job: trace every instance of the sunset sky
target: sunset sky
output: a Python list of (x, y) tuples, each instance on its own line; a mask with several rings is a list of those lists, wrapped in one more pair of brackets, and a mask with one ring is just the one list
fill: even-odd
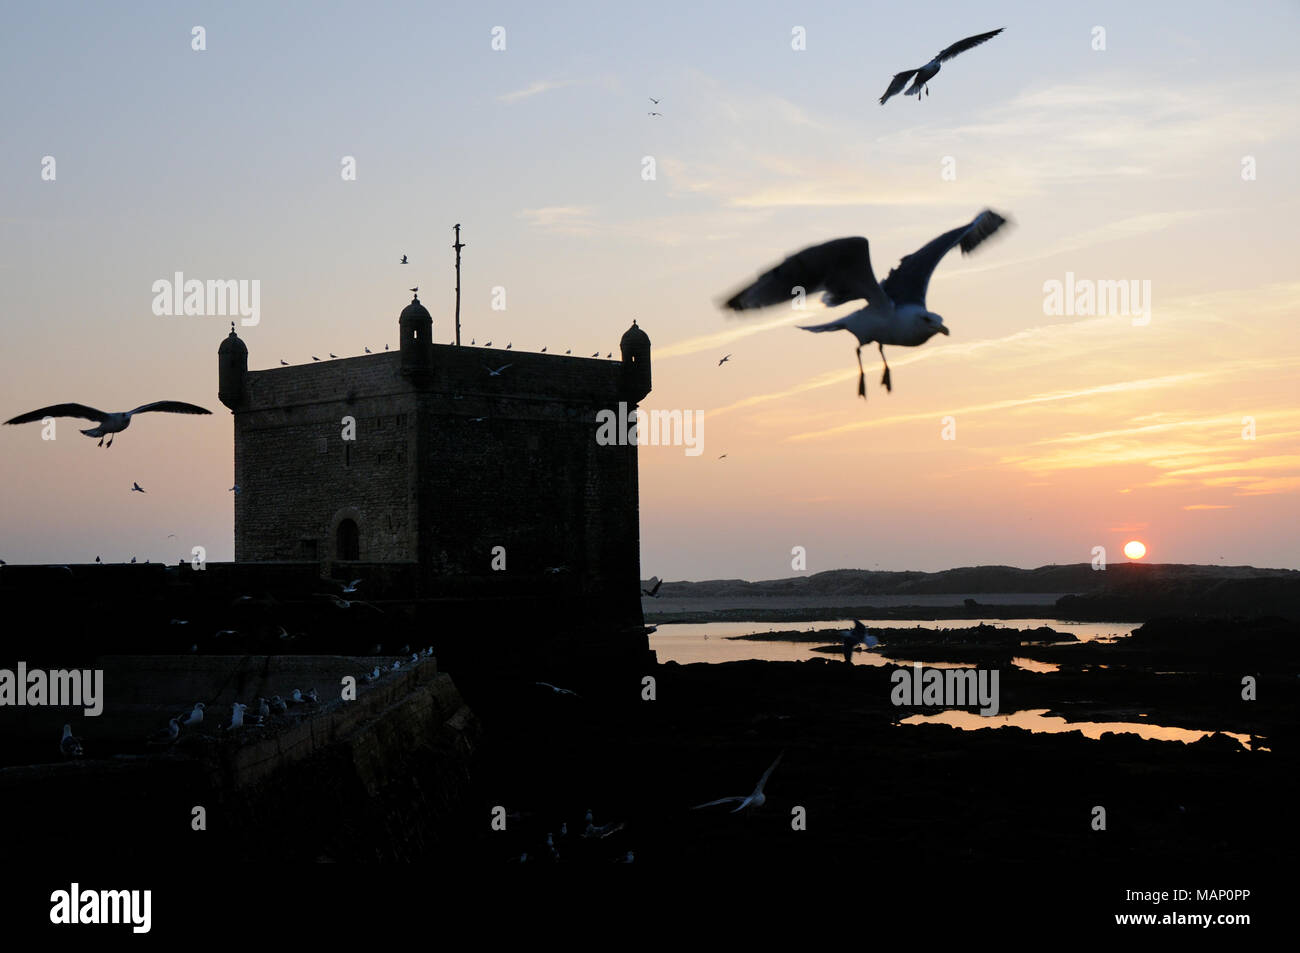
[[(643, 407), (704, 411), (704, 453), (663, 446), (640, 449), (642, 571), (670, 579), (791, 576), (791, 547), (806, 547), (808, 570), (1086, 562), (1098, 544), (1117, 562), (1126, 539), (1144, 540), (1150, 561), (1300, 568), (1300, 279), (1294, 223), (1300, 207), (1300, 72), (1293, 49), (1300, 17), (1296, 4), (961, 3), (833, 4), (758, 1), (729, 4), (270, 4), (9, 5), (0, 17), (3, 203), (0, 207), (0, 419), (63, 400), (120, 410), (165, 397), (208, 406), (213, 417), (144, 416), (104, 451), (66, 419), (51, 443), (36, 424), (0, 429), (0, 557), (9, 561), (176, 560), (200, 543), (214, 561), (232, 558), (232, 419), (217, 399), (217, 351), (229, 318), (154, 316), (152, 282), (173, 276), (260, 280), (261, 324), (239, 329), (255, 369), (397, 344), (397, 316), (418, 283), (440, 343), (453, 340), (452, 224), (463, 223), (463, 336), (525, 350), (613, 351), (634, 317), (653, 340), (654, 388)], [(954, 251), (936, 271), (927, 302), (952, 331), (916, 349), (890, 348), (894, 393), (883, 391), (876, 349), (864, 350), (869, 400), (857, 399), (853, 337), (796, 330), (857, 307), (724, 314), (717, 300), (797, 248), (844, 235), (867, 235), (877, 272), (988, 206), (1015, 223), (965, 259)], [(1046, 314), (1045, 282), (1149, 281), (1151, 316)], [(1007, 32), (945, 64), (926, 97), (877, 102), (894, 72), (920, 65), (956, 39), (999, 27)], [(491, 310), (493, 287), (506, 288), (507, 311)], [(193, 26), (204, 26), (207, 50), (190, 49)], [(341, 179), (343, 157), (356, 157), (356, 181)], [(491, 49), (493, 26), (505, 27), (506, 50)], [(54, 156), (57, 179), (42, 181), (43, 157)], [(644, 156), (654, 156), (658, 177), (642, 180)], [(791, 49), (792, 29), (802, 26), (808, 48)]]

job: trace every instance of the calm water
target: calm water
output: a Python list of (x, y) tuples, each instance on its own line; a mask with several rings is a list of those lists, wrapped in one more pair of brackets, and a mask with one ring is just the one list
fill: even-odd
[[(687, 624), (660, 624), (657, 631), (650, 635), (650, 648), (656, 651), (661, 662), (696, 663), (715, 663), (746, 660), (801, 661), (813, 658), (840, 658), (813, 650), (817, 645), (830, 643), (738, 640), (728, 637), (757, 633), (788, 631), (806, 632), (819, 630), (851, 628), (853, 620), (823, 621), (813, 622), (726, 622)], [(882, 620), (862, 619), (863, 623), (887, 643), (889, 629), (910, 629), (919, 626), (931, 629), (972, 627), (983, 622), (1000, 628), (1031, 629), (1046, 625), (1060, 632), (1070, 632), (1083, 642), (1127, 637), (1140, 623), (1075, 623), (1051, 619), (996, 620), (964, 619), (942, 619), (918, 623), (912, 620)], [(855, 652), (855, 664), (880, 666), (912, 663), (908, 660), (887, 660), (873, 651)], [(1037, 663), (1018, 658), (1015, 664), (1032, 671), (1048, 671)], [(946, 663), (924, 663), (933, 668), (974, 667), (968, 664)]]

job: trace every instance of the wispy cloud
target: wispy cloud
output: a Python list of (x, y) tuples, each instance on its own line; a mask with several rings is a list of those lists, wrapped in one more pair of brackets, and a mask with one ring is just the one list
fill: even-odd
[(557, 89), (577, 85), (576, 81), (570, 80), (539, 80), (526, 87), (497, 96), (497, 101), (508, 104), (515, 103)]
[(537, 208), (527, 208), (520, 211), (519, 217), (525, 220), (529, 225), (563, 234), (578, 235), (588, 235), (595, 231), (597, 225), (593, 219), (594, 208), (590, 206), (548, 206)]

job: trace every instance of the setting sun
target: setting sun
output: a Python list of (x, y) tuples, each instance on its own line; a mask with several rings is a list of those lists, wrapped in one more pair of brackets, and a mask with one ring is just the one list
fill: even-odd
[(1131, 540), (1125, 544), (1123, 551), (1128, 558), (1136, 560), (1142, 558), (1146, 553), (1146, 547), (1141, 541), (1135, 540)]

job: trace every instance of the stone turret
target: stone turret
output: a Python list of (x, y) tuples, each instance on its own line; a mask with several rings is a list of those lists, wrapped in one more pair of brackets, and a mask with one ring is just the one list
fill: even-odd
[(623, 367), (623, 388), (626, 398), (633, 403), (639, 403), (651, 390), (651, 342), (645, 332), (639, 328), (635, 321), (621, 338), (620, 345)]
[(404, 374), (421, 374), (426, 372), (432, 367), (433, 337), (432, 317), (416, 295), (401, 313), (399, 319), (399, 334), (401, 357), (401, 369)]
[(219, 400), (232, 411), (236, 410), (242, 402), (248, 363), (248, 351), (246, 345), (237, 335), (232, 321), (230, 334), (224, 339), (219, 348)]

